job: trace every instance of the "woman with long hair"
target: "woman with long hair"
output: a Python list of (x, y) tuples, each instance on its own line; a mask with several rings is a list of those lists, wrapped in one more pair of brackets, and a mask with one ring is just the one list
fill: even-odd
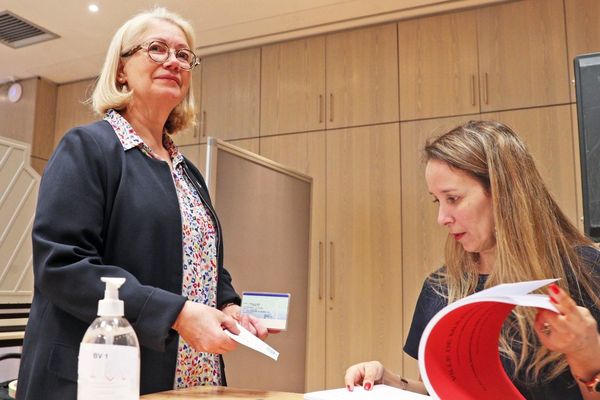
[[(426, 280), (418, 300), (404, 351), (417, 359), (420, 338), (429, 320), (446, 305), (481, 290), (498, 284), (560, 277), (558, 282), (550, 286), (548, 292), (560, 313), (516, 307), (503, 326), (499, 346), (503, 367), (526, 399), (600, 399), (600, 346), (600, 336), (597, 322), (600, 318), (600, 253), (586, 237), (579, 232), (560, 209), (545, 186), (531, 155), (519, 137), (506, 124), (490, 121), (471, 121), (429, 141), (424, 150), (428, 190), (438, 205), (438, 223), (448, 230), (444, 266), (430, 275)], [(378, 361), (372, 361), (351, 366), (346, 372), (345, 381), (350, 391), (356, 383), (370, 389), (374, 383), (386, 383), (417, 392), (427, 393), (422, 382), (403, 378), (382, 366)]]

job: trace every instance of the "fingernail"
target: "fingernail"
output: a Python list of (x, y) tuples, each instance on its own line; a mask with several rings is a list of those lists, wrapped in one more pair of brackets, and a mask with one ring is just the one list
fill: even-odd
[(550, 296), (550, 301), (555, 304), (558, 304), (558, 302), (554, 297)]
[(370, 390), (371, 388), (371, 383), (367, 383), (364, 385), (364, 389), (366, 390)]
[(348, 391), (352, 391), (352, 387), (351, 389), (350, 385), (348, 385), (346, 386)]
[(559, 294), (560, 292), (560, 291), (559, 287), (555, 284), (554, 283), (550, 285), (549, 286), (550, 290), (555, 294)]

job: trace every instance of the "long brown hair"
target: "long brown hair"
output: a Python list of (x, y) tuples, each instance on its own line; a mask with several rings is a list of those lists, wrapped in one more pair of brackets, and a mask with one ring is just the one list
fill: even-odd
[[(507, 125), (492, 121), (471, 121), (427, 142), (424, 152), (426, 161), (435, 160), (443, 161), (453, 168), (466, 172), (478, 180), (490, 195), (493, 209), (497, 253), (495, 264), (486, 282), (486, 287), (504, 283), (551, 278), (561, 278), (558, 284), (581, 304), (585, 294), (596, 304), (600, 304), (597, 284), (593, 281), (575, 249), (579, 246), (592, 246), (591, 241), (581, 234), (560, 209), (546, 187), (535, 165), (533, 158), (520, 138)], [(550, 351), (541, 345), (533, 330), (535, 312), (530, 309), (516, 307), (503, 330), (500, 342), (500, 351), (513, 361), (515, 367), (515, 375), (520, 371), (528, 382), (536, 382), (553, 379), (568, 368), (564, 355)], [(440, 275), (440, 283), (447, 287), (448, 303), (474, 293), (478, 280), (477, 264), (479, 254), (466, 252), (458, 242), (448, 237), (445, 250), (445, 272)]]

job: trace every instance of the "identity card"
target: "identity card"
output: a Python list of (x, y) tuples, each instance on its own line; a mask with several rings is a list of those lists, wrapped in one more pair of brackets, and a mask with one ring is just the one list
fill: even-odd
[(287, 319), (289, 306), (290, 294), (286, 293), (258, 292), (243, 292), (241, 311), (242, 314), (253, 315), (262, 321), (265, 326), (269, 329), (286, 330), (287, 326)]

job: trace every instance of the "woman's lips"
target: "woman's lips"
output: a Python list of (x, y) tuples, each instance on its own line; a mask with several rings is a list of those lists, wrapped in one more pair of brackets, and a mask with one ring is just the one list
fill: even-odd
[(454, 237), (456, 241), (458, 241), (465, 235), (464, 231), (463, 233), (458, 233), (452, 234)]
[(159, 76), (155, 79), (169, 80), (174, 81), (179, 86), (180, 86), (180, 82), (178, 78), (176, 76), (170, 75), (162, 75), (160, 76)]

